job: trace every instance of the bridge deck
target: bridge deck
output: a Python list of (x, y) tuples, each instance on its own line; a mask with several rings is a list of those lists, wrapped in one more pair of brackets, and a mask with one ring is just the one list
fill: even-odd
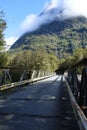
[(13, 92), (2, 96), (0, 98), (0, 130), (79, 130), (78, 124), (73, 112), (71, 104), (69, 98), (68, 92), (66, 87), (62, 81), (61, 83), (61, 76), (54, 76), (54, 77), (41, 81), (37, 83), (32, 84), (20, 89), (21, 90), (15, 90), (13, 94)]

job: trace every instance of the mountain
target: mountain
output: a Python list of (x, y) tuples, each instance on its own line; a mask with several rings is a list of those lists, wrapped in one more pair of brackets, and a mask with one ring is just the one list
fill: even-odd
[(72, 55), (74, 51), (78, 48), (87, 48), (87, 20), (86, 18), (82, 16), (76, 17), (71, 17), (65, 18), (65, 16), (63, 14), (63, 10), (53, 9), (49, 10), (51, 11), (46, 11), (41, 13), (40, 16), (40, 17), (45, 15), (48, 16), (53, 16), (53, 20), (51, 20), (51, 21), (41, 25), (37, 30), (30, 32), (28, 32), (24, 34), (11, 46), (10, 51), (14, 51), (25, 50), (31, 50), (33, 51), (41, 49), (45, 50), (49, 53), (53, 53), (59, 57), (59, 58), (63, 58), (69, 55)]

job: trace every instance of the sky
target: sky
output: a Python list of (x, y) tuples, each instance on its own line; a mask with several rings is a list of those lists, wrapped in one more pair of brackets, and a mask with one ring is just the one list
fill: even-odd
[(39, 15), (39, 13), (43, 10), (44, 6), (47, 1), (49, 2), (51, 0), (0, 0), (0, 11), (2, 11), (3, 10), (5, 14), (5, 18), (4, 19), (6, 20), (7, 26), (6, 30), (4, 32), (5, 40), (6, 40), (8, 44), (12, 44), (23, 32), (22, 27), (21, 27), (23, 23), (26, 19), (28, 15), (33, 15), (31, 14)]
[(0, 0), (0, 11), (2, 11), (3, 10), (5, 14), (5, 18), (7, 25), (7, 27), (5, 31), (4, 30), (4, 34), (7, 45), (11, 45), (24, 33), (28, 31), (32, 31), (38, 28), (43, 24), (47, 24), (45, 23), (50, 22), (57, 16), (59, 18), (60, 18), (59, 14), (53, 15), (47, 14), (42, 16), (38, 15), (43, 11), (49, 11), (51, 9), (56, 8), (60, 10), (64, 10), (62, 16), (65, 18), (69, 17), (82, 15), (86, 17), (87, 17), (87, 0)]

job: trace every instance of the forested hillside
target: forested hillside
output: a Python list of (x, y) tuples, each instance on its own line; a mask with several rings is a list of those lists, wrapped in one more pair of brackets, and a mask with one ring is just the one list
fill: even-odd
[[(64, 20), (66, 21), (55, 21), (47, 25), (44, 25), (39, 29), (38, 30), (31, 33), (27, 33), (20, 37), (16, 42), (11, 48), (10, 53), (4, 52), (3, 50), (4, 44), (5, 46), (4, 36), (3, 32), (6, 27), (6, 23), (3, 17), (2, 13), (0, 13), (0, 51), (0, 66), (7, 66), (21, 68), (27, 68), (31, 70), (36, 70), (53, 71), (57, 70), (61, 72), (63, 72), (68, 69), (70, 69), (79, 61), (84, 58), (87, 58), (87, 48), (86, 50), (87, 44), (87, 22), (86, 18), (82, 17), (75, 18)], [(16, 52), (17, 53), (12, 53), (12, 52)], [(68, 58), (67, 56), (68, 54)]]
[(63, 20), (55, 20), (52, 22), (51, 23), (42, 25), (39, 29), (30, 33), (31, 32), (28, 32), (22, 35), (11, 47), (10, 51), (15, 52), (13, 51), (24, 50), (34, 50), (32, 51), (38, 50), (40, 49), (45, 50), (49, 53), (53, 53), (59, 58), (64, 58), (70, 55), (72, 55), (77, 48), (86, 48), (87, 46), (87, 20), (86, 18), (81, 16), (82, 17), (76, 17), (70, 18)]

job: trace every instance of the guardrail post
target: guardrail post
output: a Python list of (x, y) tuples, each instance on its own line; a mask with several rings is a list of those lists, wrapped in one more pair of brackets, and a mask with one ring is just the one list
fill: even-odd
[(82, 70), (82, 74), (81, 85), (80, 90), (79, 103), (80, 106), (85, 105), (87, 105), (87, 68), (85, 68)]
[(25, 73), (25, 70), (24, 70), (20, 79), (20, 81), (22, 81), (24, 77)]
[(79, 86), (80, 86), (77, 75), (75, 68), (74, 70), (69, 71), (67, 75), (67, 80), (69, 84), (74, 95), (77, 101), (78, 101), (79, 95), (79, 88), (80, 90)]
[(36, 71), (33, 71), (31, 77), (31, 79), (33, 79), (35, 75)]
[(38, 74), (37, 78), (38, 77), (39, 78), (40, 77), (41, 71), (39, 71)]
[(76, 71), (74, 69), (73, 76), (73, 81), (74, 91), (74, 95), (77, 100), (78, 100), (79, 93), (79, 89), (80, 85), (78, 80)]
[(7, 69), (3, 71), (3, 75), (1, 81), (1, 86), (2, 84), (6, 84), (6, 82), (9, 82), (5, 80), (9, 80), (11, 83), (12, 81), (11, 77), (9, 73), (9, 69)]

